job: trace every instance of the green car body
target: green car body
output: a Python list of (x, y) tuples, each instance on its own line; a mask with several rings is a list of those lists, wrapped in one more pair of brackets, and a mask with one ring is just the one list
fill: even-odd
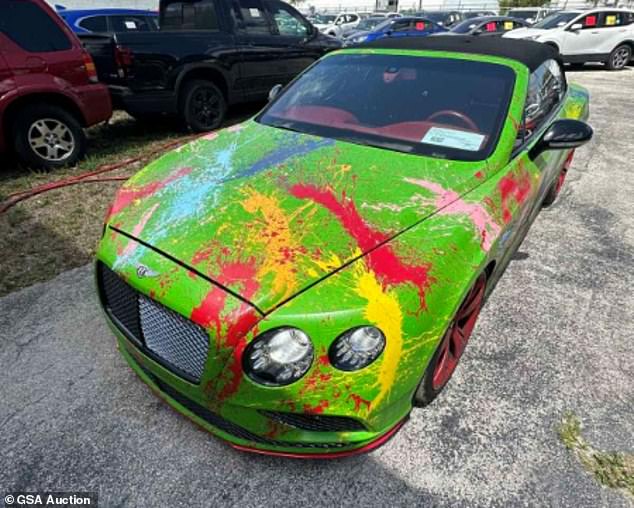
[[(426, 368), (460, 304), (481, 273), (487, 274), (489, 292), (524, 236), (571, 150), (546, 151), (535, 158), (528, 155), (538, 136), (518, 152), (515, 145), (529, 86), (529, 68), (515, 60), (495, 56), (437, 51), (358, 48), (345, 53), (418, 56), (488, 62), (508, 67), (516, 74), (512, 94), (497, 144), (486, 160), (467, 162), (404, 153), (275, 128), (253, 120), (204, 136), (158, 159), (124, 184), (110, 210), (97, 256), (98, 270), (111, 270), (133, 289), (197, 325), (208, 334), (209, 353), (199, 380), (186, 380), (134, 343), (107, 311), (105, 315), (118, 341), (119, 349), (134, 371), (172, 406), (214, 434), (239, 447), (291, 455), (335, 455), (367, 449), (391, 436), (412, 411), (412, 399)], [(303, 330), (312, 340), (315, 355), (309, 370), (301, 379), (285, 386), (264, 386), (243, 373), (244, 349), (265, 331), (289, 326)], [(335, 368), (329, 360), (329, 345), (346, 330), (363, 325), (377, 326), (385, 335), (386, 347), (374, 363), (352, 373)], [(361, 424), (346, 430), (311, 430), (271, 417), (271, 412), (326, 417), (341, 417)], [(552, 118), (587, 119), (589, 94), (580, 87), (571, 84)]]

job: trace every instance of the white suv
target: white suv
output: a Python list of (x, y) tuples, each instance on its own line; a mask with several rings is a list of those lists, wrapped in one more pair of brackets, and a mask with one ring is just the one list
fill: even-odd
[(564, 62), (582, 64), (586, 62), (603, 62), (610, 70), (616, 70), (624, 68), (632, 58), (634, 53), (634, 12), (629, 10), (612, 8), (604, 8), (585, 11), (561, 11), (549, 16), (539, 23), (530, 28), (522, 28), (505, 33), (503, 37), (529, 39), (534, 40), (554, 46), (561, 54)]
[(323, 27), (318, 27), (322, 33), (336, 37), (341, 38), (353, 31), (362, 19), (361, 15), (350, 12), (348, 13), (340, 13), (332, 23)]

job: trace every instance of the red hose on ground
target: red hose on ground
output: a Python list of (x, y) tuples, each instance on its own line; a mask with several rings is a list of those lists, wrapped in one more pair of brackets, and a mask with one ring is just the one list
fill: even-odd
[(140, 161), (148, 159), (171, 148), (188, 142), (201, 136), (198, 134), (167, 143), (148, 153), (137, 157), (130, 158), (115, 164), (106, 164), (99, 167), (95, 170), (54, 182), (50, 182), (24, 191), (20, 191), (10, 194), (7, 198), (0, 206), (0, 214), (2, 214), (20, 202), (35, 196), (51, 190), (78, 184), (83, 183), (90, 183), (127, 180), (130, 177), (109, 177), (93, 178), (104, 173), (114, 171), (130, 165)]

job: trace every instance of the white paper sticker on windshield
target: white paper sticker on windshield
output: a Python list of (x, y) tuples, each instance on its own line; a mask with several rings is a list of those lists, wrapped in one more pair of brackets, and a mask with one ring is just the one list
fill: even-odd
[(260, 13), (259, 9), (255, 8), (249, 8), (249, 11), (250, 17), (254, 18), (258, 18), (260, 17)]
[(134, 30), (137, 28), (135, 21), (125, 21), (125, 25), (127, 29)]
[(484, 135), (470, 132), (437, 127), (431, 127), (420, 142), (441, 146), (471, 151), (478, 151), (480, 148), (485, 137)]

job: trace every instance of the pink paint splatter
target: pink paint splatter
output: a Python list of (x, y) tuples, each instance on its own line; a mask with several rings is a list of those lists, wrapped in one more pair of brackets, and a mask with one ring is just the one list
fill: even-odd
[[(134, 227), (131, 233), (132, 237), (139, 238), (143, 230), (153, 214), (158, 207), (160, 203), (156, 203), (155, 205), (145, 212), (138, 223)], [(131, 239), (126, 246), (119, 255), (125, 256), (129, 255), (135, 250), (139, 243)]]
[(464, 202), (457, 192), (445, 189), (439, 184), (419, 179), (405, 178), (405, 181), (426, 189), (436, 194), (436, 205), (439, 210), (438, 215), (465, 215), (469, 217), (475, 226), (481, 238), (481, 245), (484, 250), (488, 252), (491, 247), (493, 239), (500, 233), (500, 227), (481, 204)]
[(124, 187), (119, 191), (109, 212), (108, 219), (122, 210), (138, 199), (142, 199), (151, 195), (176, 180), (192, 172), (192, 168), (188, 167), (182, 168), (172, 172), (166, 179), (152, 182), (138, 188), (128, 187)]

